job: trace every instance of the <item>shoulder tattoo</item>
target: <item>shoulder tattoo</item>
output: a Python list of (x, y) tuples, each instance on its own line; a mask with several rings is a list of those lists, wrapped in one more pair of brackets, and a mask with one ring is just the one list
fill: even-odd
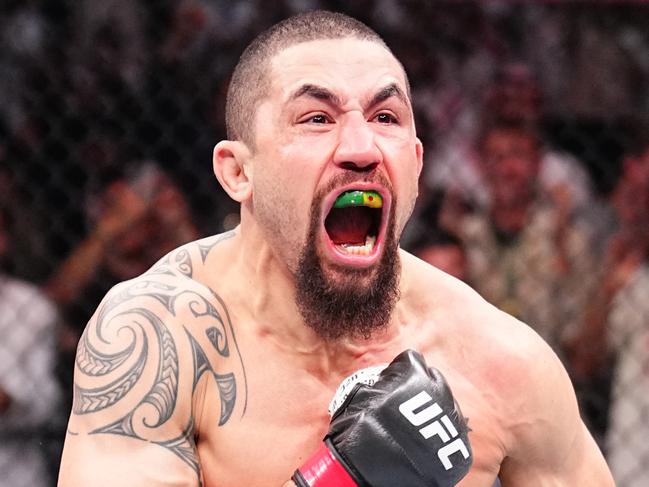
[[(197, 286), (180, 287), (178, 272), (191, 274), (192, 264), (189, 254), (178, 253), (172, 257), (176, 262), (166, 269), (162, 261), (142, 278), (115, 287), (102, 303), (81, 337), (77, 351), (72, 415), (78, 417), (99, 413), (99, 427), (94, 420), (89, 434), (108, 434), (125, 436), (156, 444), (174, 453), (200, 476), (194, 436), (194, 418), (189, 401), (178, 401), (179, 395), (195, 394), (199, 380), (206, 374), (215, 381), (220, 398), (219, 426), (226, 424), (239, 403), (242, 416), (247, 406), (247, 386), (244, 366), (227, 308), (222, 299), (213, 291)], [(169, 428), (171, 417), (181, 428)], [(175, 279), (165, 278), (167, 273), (174, 273)]]
[(194, 266), (192, 260), (191, 253), (197, 253), (200, 258), (199, 266), (205, 264), (207, 258), (212, 249), (221, 243), (234, 237), (236, 233), (232, 230), (215, 236), (205, 238), (181, 247), (171, 252), (165, 256), (147, 271), (145, 275), (174, 275), (181, 274), (187, 277), (192, 278), (194, 274)]
[(229, 231), (209, 238), (203, 239), (197, 242), (197, 245), (199, 249), (202, 261), (202, 263), (205, 263), (208, 255), (213, 248), (220, 243), (226, 240), (233, 238), (236, 234), (235, 230), (231, 230)]

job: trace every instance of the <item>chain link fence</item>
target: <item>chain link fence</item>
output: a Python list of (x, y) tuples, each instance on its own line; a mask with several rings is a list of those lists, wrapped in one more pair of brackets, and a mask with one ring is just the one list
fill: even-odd
[(646, 123), (649, 107), (649, 6), (639, 2), (484, 2), (405, 0), (287, 0), (267, 3), (260, 0), (102, 0), (9, 0), (0, 4), (0, 257), (0, 487), (54, 485), (71, 396), (72, 367), (77, 338), (102, 296), (113, 284), (143, 271), (171, 248), (191, 239), (233, 228), (239, 213), (213, 177), (210, 163), (214, 144), (224, 137), (224, 98), (229, 75), (243, 48), (262, 29), (291, 14), (316, 7), (343, 11), (369, 24), (383, 36), (409, 72), (418, 133), (426, 148), (419, 203), (401, 242), (404, 247), (471, 284), (489, 300), (529, 323), (553, 346), (574, 379), (584, 418), (606, 455), (620, 487), (649, 486), (649, 305), (649, 156)]

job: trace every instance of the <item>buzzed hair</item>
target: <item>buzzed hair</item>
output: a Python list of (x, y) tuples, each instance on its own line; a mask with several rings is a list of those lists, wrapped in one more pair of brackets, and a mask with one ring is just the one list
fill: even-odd
[[(269, 69), (271, 59), (282, 50), (294, 45), (315, 40), (350, 38), (375, 42), (392, 53), (384, 41), (376, 32), (360, 21), (340, 13), (319, 10), (296, 15), (274, 25), (260, 34), (250, 43), (241, 56), (231, 78), (226, 99), (226, 122), (227, 136), (229, 140), (241, 140), (254, 149), (254, 115), (259, 102), (267, 95), (270, 88)], [(406, 85), (408, 98), (411, 94), (406, 76)]]

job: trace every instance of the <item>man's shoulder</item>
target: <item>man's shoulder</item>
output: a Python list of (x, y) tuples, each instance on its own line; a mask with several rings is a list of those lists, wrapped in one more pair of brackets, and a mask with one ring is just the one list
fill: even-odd
[(455, 331), (462, 333), (493, 333), (493, 329), (488, 329), (481, 324), (486, 320), (497, 323), (502, 325), (503, 321), (509, 322), (509, 326), (513, 326), (509, 318), (503, 315), (474, 289), (466, 283), (406, 252), (402, 252), (402, 298), (421, 315), (425, 316), (434, 315), (437, 321), (441, 321), (445, 327), (453, 327)]
[(488, 302), (469, 286), (464, 286), (455, 291), (455, 307), (451, 312), (456, 318), (457, 332), (463, 339), (464, 348), (475, 361), (476, 366), (481, 370), (480, 379), (502, 393), (503, 399), (507, 401), (514, 399), (524, 402), (530, 397), (528, 391), (532, 386), (538, 390), (545, 388), (550, 372), (560, 373), (563, 368), (556, 354), (537, 332), (528, 325)]
[[(225, 264), (228, 258), (223, 251), (224, 243), (236, 236), (236, 231), (230, 231), (190, 242), (170, 251), (140, 277), (148, 279), (165, 276), (178, 278), (179, 283), (184, 282), (189, 285), (188, 280), (201, 281), (201, 277), (206, 273), (207, 268)], [(210, 269), (211, 273), (216, 269)]]
[(459, 332), (463, 337), (464, 347), (480, 371), (479, 376), (481, 383), (492, 387), (494, 391), (498, 391), (504, 401), (525, 403), (530, 397), (528, 393), (530, 388), (538, 390), (545, 388), (549, 372), (562, 367), (556, 355), (551, 348), (531, 327), (480, 298), (466, 310), (458, 309), (464, 315)]
[(210, 284), (204, 276), (218, 274), (228, 266), (228, 257), (219, 250), (219, 245), (235, 236), (235, 232), (231, 231), (189, 242), (172, 250), (163, 256), (145, 272), (131, 279), (117, 283), (108, 292), (104, 298), (104, 302), (118, 296), (134, 298), (139, 296), (145, 298), (153, 294), (168, 293), (197, 292), (203, 294), (211, 294)]
[[(212, 286), (213, 282), (205, 277), (218, 272), (227, 265), (227, 257), (214, 255), (219, 244), (233, 236), (232, 232), (209, 237), (188, 243), (171, 251), (144, 273), (132, 279), (115, 284), (103, 298), (87, 327), (98, 330), (111, 329), (114, 323), (127, 324), (136, 328), (143, 326), (146, 332), (151, 332), (158, 338), (167, 340), (172, 337), (174, 341), (191, 341), (199, 335), (222, 337), (231, 334), (231, 330), (220, 330), (229, 323), (229, 313), (222, 298)], [(129, 337), (124, 335), (119, 338), (127, 342)]]
[(115, 310), (121, 313), (129, 311), (144, 311), (155, 312), (157, 317), (163, 320), (168, 328), (175, 326), (175, 322), (192, 323), (187, 321), (187, 314), (193, 314), (195, 310), (194, 305), (200, 305), (210, 309), (218, 305), (219, 297), (203, 277), (209, 273), (206, 269), (206, 260), (211, 251), (227, 234), (223, 234), (191, 242), (172, 250), (144, 273), (132, 279), (120, 282), (112, 287), (101, 302), (96, 314), (104, 315)]
[(564, 411), (570, 410), (571, 417), (575, 415), (576, 401), (569, 377), (557, 354), (531, 327), (480, 298), (464, 309), (459, 307), (456, 312), (464, 315), (457, 333), (462, 335), (462, 355), (467, 362), (465, 366), (470, 380), (496, 413), (494, 420), (501, 425), (508, 451), (519, 449), (522, 444), (531, 445), (536, 438), (544, 437), (548, 424), (554, 425), (554, 417)]
[(424, 315), (433, 317), (434, 321), (454, 343), (462, 343), (462, 349), (472, 357), (472, 362), (481, 370), (489, 371), (488, 376), (501, 386), (510, 389), (525, 385), (532, 378), (539, 375), (545, 364), (557, 362), (556, 355), (541, 337), (529, 326), (491, 304), (467, 284), (406, 253), (403, 262), (409, 277), (408, 289), (408, 297)]
[[(79, 341), (75, 379), (75, 403), (72, 416), (78, 417), (77, 428), (148, 439), (132, 428), (143, 403), (152, 404), (160, 419), (156, 427), (170, 424), (188, 431), (194, 428), (192, 400), (204, 374), (216, 376), (214, 370), (230, 367), (239, 374), (240, 363), (229, 316), (221, 297), (196, 276), (202, 261), (218, 240), (218, 236), (187, 244), (169, 253), (148, 271), (135, 278), (115, 285), (102, 300)], [(231, 392), (235, 379), (234, 373), (217, 377), (218, 386), (223, 400), (222, 414), (227, 420), (233, 409)], [(116, 426), (105, 421), (109, 416), (116, 421), (126, 413), (127, 421)], [(143, 401), (134, 407), (128, 397), (138, 396)]]

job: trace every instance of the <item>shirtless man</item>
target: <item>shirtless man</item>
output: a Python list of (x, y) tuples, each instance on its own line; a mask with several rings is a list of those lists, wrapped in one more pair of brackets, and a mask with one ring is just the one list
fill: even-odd
[[(443, 456), (440, 449), (431, 452), (426, 463), (407, 443), (442, 421), (427, 399), (403, 402), (395, 412), (365, 399), (417, 382), (401, 399), (421, 398), (420, 384), (453, 420), (429, 439), (464, 437), (463, 413), (468, 422), (471, 459), (456, 448), (450, 463), (472, 468), (457, 485), (464, 487), (491, 487), (499, 476), (503, 486), (613, 486), (604, 460), (581, 420), (570, 381), (554, 352), (528, 327), (489, 305), (467, 286), (398, 248), (399, 237), (415, 203), (423, 149), (415, 133), (408, 82), (402, 66), (373, 31), (344, 15), (316, 12), (285, 20), (256, 39), (244, 53), (232, 78), (227, 104), (228, 139), (214, 147), (214, 173), (230, 196), (241, 203), (241, 225), (234, 231), (181, 246), (140, 277), (116, 286), (103, 300), (80, 341), (76, 360), (74, 401), (61, 467), (59, 487), (148, 486), (266, 487), (300, 485), (451, 486), (462, 476), (426, 477)], [(309, 463), (331, 427), (328, 406), (341, 380), (360, 369), (390, 362), (400, 357), (380, 386), (366, 386), (340, 408), (365, 412), (364, 419), (336, 425), (329, 452), (339, 447), (338, 439), (355, 430), (341, 450), (315, 460), (322, 469), (337, 472), (323, 481)], [(369, 417), (376, 418), (377, 429), (353, 430)], [(423, 361), (442, 372), (447, 382), (433, 371), (427, 379)], [(463, 411), (455, 410), (446, 382)], [(410, 348), (421, 353), (422, 357), (399, 354)], [(399, 413), (410, 421), (393, 424)], [(405, 473), (403, 480), (392, 475), (397, 470)]]

